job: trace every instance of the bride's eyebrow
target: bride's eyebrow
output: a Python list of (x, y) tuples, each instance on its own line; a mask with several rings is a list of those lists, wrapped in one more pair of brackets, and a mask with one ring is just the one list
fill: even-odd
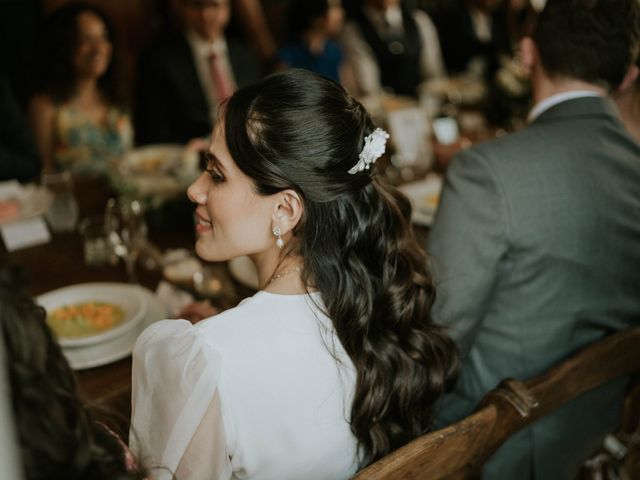
[(215, 154), (210, 151), (207, 151), (203, 153), (202, 158), (204, 160), (203, 167), (202, 169), (205, 170), (209, 161), (213, 163), (215, 167), (219, 169), (223, 172), (227, 172), (224, 166), (220, 160)]
[(214, 153), (210, 152), (209, 152), (211, 156), (211, 160), (214, 162), (215, 166), (219, 168), (222, 172), (226, 172), (226, 170), (223, 164), (220, 160)]

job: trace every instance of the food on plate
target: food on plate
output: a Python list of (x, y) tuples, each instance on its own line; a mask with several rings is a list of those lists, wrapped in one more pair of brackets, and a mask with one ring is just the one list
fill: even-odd
[(431, 192), (424, 196), (423, 201), (423, 206), (428, 208), (432, 210), (436, 208), (438, 204), (440, 196), (440, 192)]
[(124, 311), (119, 306), (109, 303), (97, 301), (86, 301), (83, 302), (65, 305), (54, 310), (47, 316), (47, 323), (57, 337), (83, 337), (97, 334), (110, 329), (121, 323), (124, 318)]
[(19, 214), (20, 210), (20, 202), (16, 199), (11, 198), (11, 199), (0, 200), (0, 222), (12, 220), (17, 218)]

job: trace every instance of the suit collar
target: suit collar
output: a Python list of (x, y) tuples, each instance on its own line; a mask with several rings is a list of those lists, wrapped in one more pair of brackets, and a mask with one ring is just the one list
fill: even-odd
[(586, 97), (602, 96), (604, 94), (590, 90), (573, 90), (551, 95), (535, 104), (528, 115), (527, 121), (530, 123), (547, 110), (555, 105), (571, 99)]
[(536, 124), (556, 119), (585, 116), (592, 116), (603, 115), (618, 118), (618, 111), (613, 101), (609, 97), (595, 96), (590, 97), (583, 97), (566, 100), (551, 107), (539, 115), (531, 124)]

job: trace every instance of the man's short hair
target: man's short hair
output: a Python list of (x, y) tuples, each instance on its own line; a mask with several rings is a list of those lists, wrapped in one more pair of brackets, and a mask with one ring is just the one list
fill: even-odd
[(533, 35), (533, 39), (538, 49), (541, 63), (547, 74), (553, 78), (563, 77), (580, 80), (605, 87), (610, 90), (616, 88), (622, 81), (629, 67), (637, 57), (640, 46), (640, 0), (547, 0), (546, 6), (538, 17)]

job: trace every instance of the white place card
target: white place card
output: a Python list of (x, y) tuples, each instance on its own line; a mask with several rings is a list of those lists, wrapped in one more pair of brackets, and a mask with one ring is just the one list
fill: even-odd
[(387, 119), (391, 136), (393, 140), (396, 152), (392, 160), (394, 165), (402, 167), (417, 164), (422, 164), (428, 168), (432, 162), (432, 152), (428, 140), (430, 132), (429, 125), (425, 114), (421, 109), (412, 107), (410, 108), (404, 108), (388, 112)]
[(28, 219), (17, 221), (4, 225), (0, 226), (0, 233), (7, 251), (12, 251), (46, 243), (51, 240), (50, 232), (41, 216), (36, 216)]

